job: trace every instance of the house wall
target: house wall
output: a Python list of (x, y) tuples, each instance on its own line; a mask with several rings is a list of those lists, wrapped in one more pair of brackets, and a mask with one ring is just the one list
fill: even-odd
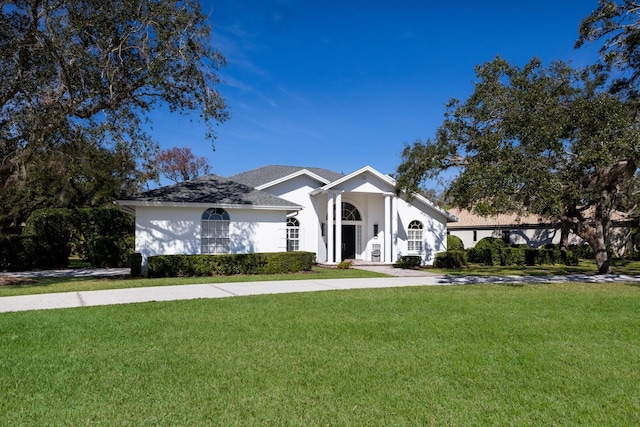
[[(310, 196), (309, 193), (322, 184), (314, 179), (306, 175), (302, 175), (297, 177), (267, 188), (264, 191), (294, 203), (303, 207), (303, 209), (297, 213), (295, 217), (300, 223), (300, 250), (312, 252), (316, 253), (318, 259), (325, 259), (326, 255), (324, 245), (319, 243), (322, 242), (320, 225), (320, 221), (318, 215), (318, 209), (320, 208)], [(286, 250), (286, 229), (285, 232), (285, 240), (283, 250)]]
[[(184, 208), (156, 207), (136, 207), (135, 250), (143, 255), (143, 265), (146, 269), (146, 261), (149, 256), (179, 254), (201, 254), (201, 217), (207, 207)], [(230, 216), (230, 224), (229, 228), (231, 253), (270, 252), (277, 252), (286, 250), (286, 212), (280, 211), (241, 209), (226, 209)]]
[[(561, 239), (561, 234), (560, 230), (545, 228), (505, 228), (504, 230), (509, 232), (509, 240), (511, 244), (527, 244), (529, 247), (536, 248), (549, 244), (559, 244)], [(462, 229), (450, 228), (449, 233), (460, 238), (464, 245), (465, 249), (474, 247), (477, 242), (486, 237), (503, 238), (503, 229), (499, 228), (491, 229)], [(582, 243), (582, 239), (575, 235), (571, 234), (569, 238), (569, 244), (578, 244)]]
[[(398, 203), (398, 224), (396, 240), (397, 248), (397, 257), (408, 255), (420, 255), (424, 264), (429, 265), (433, 264), (436, 253), (446, 251), (447, 224), (445, 216), (427, 207), (423, 210), (418, 208), (405, 200), (399, 198)], [(423, 251), (420, 253), (412, 252), (408, 251), (407, 232), (409, 224), (415, 220), (420, 221), (423, 225)], [(421, 202), (415, 201), (416, 205)]]
[[(541, 228), (524, 228), (520, 229), (514, 228), (506, 229), (509, 233), (509, 239), (511, 244), (526, 244), (530, 247), (535, 248), (541, 247), (547, 244), (560, 244), (561, 238), (561, 232), (559, 229)], [(502, 238), (503, 234), (503, 229), (479, 229), (475, 230), (476, 239), (474, 240), (474, 229), (452, 229), (448, 230), (450, 234), (459, 237), (463, 242), (465, 249), (474, 247), (477, 242), (483, 238), (487, 237)], [(620, 226), (610, 228), (610, 230), (607, 243), (617, 256), (624, 256), (626, 248), (631, 232), (631, 227)], [(571, 233), (569, 237), (569, 245), (579, 245), (584, 243), (583, 239), (576, 235)]]

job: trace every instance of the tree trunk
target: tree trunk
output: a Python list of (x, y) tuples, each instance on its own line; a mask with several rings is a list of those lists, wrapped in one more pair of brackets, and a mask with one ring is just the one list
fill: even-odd
[(569, 245), (570, 225), (563, 221), (561, 229), (560, 250), (564, 252), (568, 251)]
[(592, 247), (595, 253), (595, 258), (598, 270), (598, 274), (611, 274), (609, 259), (607, 251), (606, 244), (603, 238), (598, 237)]

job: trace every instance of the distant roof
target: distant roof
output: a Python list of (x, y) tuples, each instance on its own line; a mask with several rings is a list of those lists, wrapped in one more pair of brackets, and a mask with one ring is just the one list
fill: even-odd
[(126, 205), (126, 201), (164, 203), (200, 203), (214, 205), (249, 205), (296, 208), (298, 205), (263, 191), (256, 190), (250, 186), (212, 174), (187, 181), (145, 192), (122, 201)]
[(229, 177), (229, 179), (234, 181), (239, 182), (251, 187), (258, 187), (276, 181), (300, 171), (306, 170), (324, 179), (328, 182), (336, 181), (345, 175), (323, 168), (274, 165), (269, 165), (245, 172)]
[[(524, 215), (520, 215), (516, 213), (502, 214), (484, 217), (473, 213), (468, 210), (455, 208), (457, 209), (449, 209), (449, 212), (458, 218), (458, 222), (448, 225), (449, 228), (496, 228), (513, 227), (541, 227), (554, 225), (554, 221), (534, 214)], [(614, 211), (611, 218), (613, 222), (620, 223), (634, 221), (626, 214), (618, 211)]]

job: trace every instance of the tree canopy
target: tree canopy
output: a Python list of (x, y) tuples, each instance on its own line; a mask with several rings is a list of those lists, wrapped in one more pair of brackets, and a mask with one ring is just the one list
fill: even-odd
[(203, 175), (210, 173), (210, 168), (207, 158), (199, 156), (195, 156), (189, 147), (173, 147), (167, 149), (161, 150), (155, 158), (153, 164), (157, 172), (175, 183), (191, 180)]
[(398, 186), (410, 192), (419, 191), (422, 183), (454, 168), (458, 172), (447, 192), (447, 197), (456, 205), (486, 215), (507, 212), (531, 213), (557, 220), (592, 246), (596, 254), (599, 272), (610, 272), (605, 243), (612, 212), (629, 202), (626, 190), (633, 180), (640, 161), (640, 130), (636, 122), (636, 105), (607, 90), (607, 75), (598, 67), (578, 71), (559, 61), (546, 67), (536, 58), (523, 67), (512, 66), (500, 57), (476, 68), (477, 79), (473, 93), (466, 101), (453, 100), (449, 103), (443, 124), (438, 130), (434, 140), (418, 141), (405, 147), (397, 174)]
[(633, 97), (638, 97), (638, 84), (640, 80), (640, 2), (633, 0), (614, 1), (610, 0), (600, 0), (597, 8), (581, 22), (579, 30), (579, 37), (576, 43), (576, 47), (580, 47), (589, 42), (602, 42), (600, 50), (602, 62), (609, 69), (618, 72), (612, 82), (611, 90), (615, 92), (625, 92)]
[[(218, 81), (216, 72), (224, 63), (224, 57), (212, 47), (210, 25), (197, 0), (68, 0), (16, 0), (0, 3), (0, 202), (32, 179), (42, 166), (52, 175), (64, 170), (57, 189), (49, 188), (41, 195), (57, 201), (71, 190), (72, 183), (84, 182), (90, 167), (77, 176), (72, 176), (87, 153), (98, 153), (107, 166), (102, 173), (111, 176), (111, 199), (121, 196), (120, 191), (130, 191), (130, 180), (147, 181), (138, 171), (145, 169), (136, 167), (158, 148), (147, 132), (150, 111), (164, 106), (171, 112), (197, 112), (210, 129), (206, 137), (213, 138), (214, 125), (228, 118), (225, 102), (216, 89)], [(119, 174), (128, 177), (121, 183), (113, 182)], [(90, 180), (99, 181), (101, 177), (93, 176)], [(97, 159), (91, 167), (100, 167)]]

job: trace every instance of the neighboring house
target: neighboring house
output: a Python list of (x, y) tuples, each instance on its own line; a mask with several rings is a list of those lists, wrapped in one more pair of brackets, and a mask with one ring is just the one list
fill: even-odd
[(437, 252), (446, 250), (447, 222), (456, 221), (455, 217), (418, 194), (409, 201), (403, 195), (397, 196), (394, 179), (368, 166), (346, 175), (319, 168), (308, 168), (285, 166), (266, 166), (227, 178), (211, 175), (145, 192), (129, 199), (116, 201), (121, 208), (136, 216), (135, 250), (143, 255), (143, 267), (149, 256), (168, 254), (214, 254), (293, 251), (297, 250), (315, 252), (318, 262), (332, 264), (347, 260), (356, 260), (391, 263), (404, 255), (419, 255), (424, 264), (431, 264)]
[[(559, 244), (561, 239), (561, 229), (559, 223), (554, 223), (536, 215), (521, 216), (517, 214), (503, 214), (485, 217), (476, 215), (467, 210), (453, 209), (449, 211), (458, 218), (458, 222), (449, 225), (448, 233), (461, 239), (465, 248), (472, 248), (481, 239), (487, 237), (501, 238), (506, 242), (512, 244), (526, 244), (531, 247), (535, 248), (550, 244)], [(626, 245), (633, 227), (637, 226), (637, 222), (621, 213), (615, 213), (612, 222), (612, 226), (609, 237), (609, 243), (619, 257), (624, 254)], [(584, 240), (573, 234), (569, 235), (569, 244), (581, 244)]]

